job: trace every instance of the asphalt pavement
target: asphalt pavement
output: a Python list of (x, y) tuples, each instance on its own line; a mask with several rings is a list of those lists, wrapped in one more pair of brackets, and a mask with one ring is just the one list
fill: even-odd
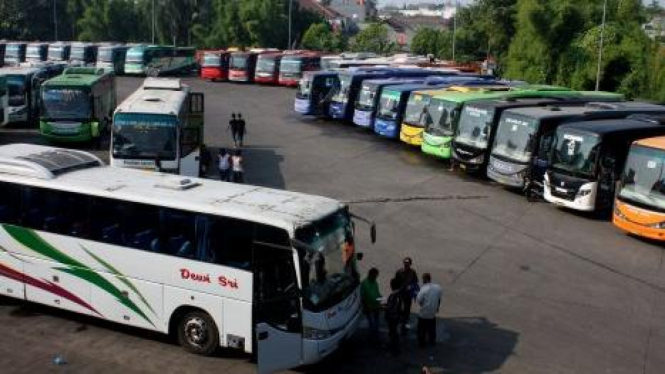
[[(563, 210), (544, 203), (529, 203), (520, 195), (474, 177), (448, 171), (447, 165), (399, 142), (382, 139), (351, 125), (302, 117), (293, 112), (294, 90), (285, 88), (187, 80), (195, 91), (205, 92), (206, 116), (205, 141), (213, 149), (232, 146), (227, 123), (232, 112), (241, 112), (248, 122), (244, 154), (247, 183), (326, 196), (349, 202), (353, 211), (376, 220), (379, 240), (372, 246), (364, 226), (357, 225), (357, 248), (366, 255), (361, 265), (363, 272), (377, 266), (383, 293), (405, 255), (413, 258), (413, 267), (420, 273), (429, 271), (445, 292), (439, 319), (440, 340), (435, 348), (419, 349), (412, 333), (403, 339), (401, 356), (393, 359), (384, 348), (368, 345), (363, 329), (341, 350), (320, 364), (295, 371), (318, 373), (417, 373), (424, 364), (437, 373), (662, 373), (665, 367), (665, 275), (662, 246), (619, 233), (608, 221)], [(208, 359), (186, 353), (166, 337), (9, 299), (0, 299), (0, 366), (3, 372), (148, 372), (152, 373), (201, 372), (249, 373), (256, 369), (247, 357), (225, 352)], [(44, 142), (33, 128), (0, 129), (0, 142)], [(119, 97), (125, 97), (140, 85), (141, 79), (121, 77), (118, 83)], [(60, 354), (68, 364), (56, 365), (52, 360)], [(107, 159), (107, 152), (95, 151)]]

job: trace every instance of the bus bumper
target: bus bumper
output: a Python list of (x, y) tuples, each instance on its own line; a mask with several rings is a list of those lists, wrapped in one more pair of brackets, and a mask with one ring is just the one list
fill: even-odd
[(499, 160), (493, 157), (490, 157), (490, 161), (487, 167), (487, 172), (486, 170), (487, 177), (505, 186), (516, 188), (524, 188), (525, 184), (524, 177), (527, 167), (523, 165), (517, 165)]
[(308, 99), (297, 99), (296, 97), (294, 104), (294, 109), (296, 112), (304, 115), (308, 115), (313, 114), (312, 112), (312, 108), (311, 101)]
[(597, 186), (597, 182), (586, 183), (580, 187), (579, 191), (589, 191), (588, 193), (582, 194), (578, 191), (572, 199), (560, 197), (560, 195), (570, 193), (570, 191), (564, 190), (562, 188), (551, 185), (548, 177), (546, 173), (544, 180), (544, 199), (549, 202), (558, 206), (580, 211), (591, 212), (595, 210), (595, 205)]
[(360, 127), (367, 128), (371, 128), (373, 127), (373, 123), (372, 112), (370, 111), (362, 111), (357, 109), (354, 111), (353, 122), (353, 123)]
[(374, 132), (380, 136), (393, 139), (398, 137), (399, 133), (399, 128), (396, 122), (387, 120), (379, 119), (377, 118), (375, 121)]
[(40, 124), (40, 131), (41, 135), (50, 140), (56, 142), (62, 142), (64, 143), (69, 142), (73, 143), (89, 141), (93, 139), (93, 127), (97, 127), (96, 123), (78, 123), (70, 122), (50, 123), (41, 121)]
[(299, 82), (299, 79), (297, 78), (291, 78), (293, 79), (288, 78), (284, 78), (280, 77), (278, 82), (280, 86), (294, 87), (298, 86)]
[[(628, 206), (620, 201), (616, 200), (613, 216), (613, 224), (622, 231), (638, 236), (660, 241), (665, 241), (665, 219), (665, 215), (650, 211), (646, 211), (632, 206)], [(644, 221), (643, 217), (648, 217), (648, 221), (654, 223), (648, 224), (644, 222), (637, 223), (637, 220)]]
[(303, 339), (303, 365), (313, 364), (321, 360), (337, 350), (342, 343), (352, 337), (356, 330), (362, 313), (361, 313), (360, 307), (357, 312), (346, 326), (342, 329), (338, 331), (330, 337), (322, 340), (315, 340)]
[(344, 103), (336, 102), (331, 102), (330, 105), (329, 110), (329, 114), (331, 118), (336, 119), (344, 119), (344, 117), (346, 106)]
[(444, 137), (432, 136), (423, 131), (423, 137), (421, 147), (421, 151), (426, 154), (437, 158), (446, 159), (451, 159), (451, 143), (452, 139), (449, 137)]
[(277, 84), (278, 82), (277, 77), (276, 79), (273, 75), (267, 74), (269, 75), (262, 75), (262, 73), (257, 73), (254, 79), (256, 83), (263, 84)]
[(8, 112), (8, 119), (9, 123), (22, 122), (26, 122), (28, 119), (28, 110), (27, 106), (23, 105), (25, 106), (15, 107), (11, 107), (7, 108)]
[(124, 71), (125, 74), (141, 75), (145, 74), (144, 68), (142, 65), (132, 64), (125, 64)]
[(420, 147), (422, 145), (424, 129), (403, 124), (399, 135), (401, 141), (407, 144)]
[(222, 70), (217, 68), (203, 67), (201, 70), (200, 75), (202, 79), (207, 80), (224, 80), (225, 78), (224, 74), (223, 74)]

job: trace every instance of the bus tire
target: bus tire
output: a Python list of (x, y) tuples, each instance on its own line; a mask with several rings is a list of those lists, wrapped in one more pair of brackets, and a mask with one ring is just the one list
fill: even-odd
[(219, 345), (219, 335), (218, 330), (214, 321), (208, 314), (202, 311), (195, 310), (185, 314), (178, 325), (178, 330), (177, 335), (179, 344), (187, 351), (193, 353), (205, 356), (209, 356), (213, 354)]

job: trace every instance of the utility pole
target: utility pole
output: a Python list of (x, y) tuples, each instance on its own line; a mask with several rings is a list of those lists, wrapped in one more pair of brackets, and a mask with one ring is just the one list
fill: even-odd
[(453, 62), (455, 62), (456, 52), (456, 26), (457, 28), (456, 21), (458, 3), (457, 0), (455, 0), (455, 3), (453, 17), (453, 27), (452, 48), (452, 58)]
[(155, 44), (155, 0), (153, 0), (152, 3), (152, 44)]
[(607, 1), (608, 0), (604, 0), (603, 11), (601, 30), (599, 47), (598, 58), (597, 72), (595, 90), (598, 91), (600, 90), (601, 71), (604, 43), (604, 33), (606, 21)]
[(291, 49), (292, 29), (292, 14), (293, 0), (289, 0), (288, 21), (288, 43), (287, 50)]
[(57, 7), (56, 0), (53, 0), (53, 10), (54, 30), (54, 41), (57, 41), (58, 39), (58, 32), (57, 13)]

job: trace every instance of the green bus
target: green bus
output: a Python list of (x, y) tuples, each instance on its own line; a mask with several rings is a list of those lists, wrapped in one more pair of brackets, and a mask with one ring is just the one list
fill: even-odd
[(196, 68), (196, 61), (195, 56), (196, 52), (195, 48), (185, 47), (161, 46), (153, 45), (135, 45), (127, 50), (124, 70), (125, 74), (156, 76), (171, 74), (175, 74)]
[(421, 150), (425, 154), (444, 159), (450, 159), (452, 155), (452, 143), (465, 103), (508, 98), (555, 98), (578, 97), (581, 102), (594, 100), (601, 101), (617, 101), (622, 100), (624, 95), (604, 92), (585, 92), (573, 91), (562, 87), (535, 85), (533, 86), (524, 86), (517, 90), (506, 92), (496, 92), (488, 91), (461, 93), (452, 92), (448, 94), (435, 96), (431, 101), (427, 109), (428, 116), (423, 116), (421, 124), (424, 128)]
[(56, 142), (80, 142), (95, 141), (99, 146), (104, 135), (109, 133), (112, 117), (117, 104), (115, 75), (101, 68), (79, 68), (67, 68), (63, 74), (43, 83), (41, 89), (41, 102), (40, 133), (49, 140)]

